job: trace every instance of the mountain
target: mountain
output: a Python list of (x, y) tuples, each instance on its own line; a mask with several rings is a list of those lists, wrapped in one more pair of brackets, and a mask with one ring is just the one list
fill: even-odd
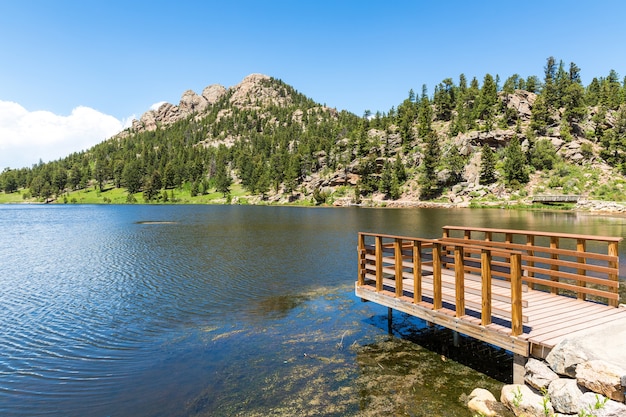
[(419, 97), (411, 90), (407, 98), (387, 113), (366, 114), (362, 117), (316, 103), (280, 80), (262, 74), (252, 74), (231, 88), (211, 84), (198, 94), (190, 90), (183, 93), (178, 105), (167, 103), (145, 113), (126, 130), (87, 151), (29, 169), (4, 171), (0, 176), (0, 185), (7, 194), (20, 190), (26, 199), (72, 198), (71, 194), (94, 185), (105, 203), (111, 190), (126, 189), (129, 202), (144, 200), (148, 202), (171, 201), (176, 192), (180, 200), (219, 192), (214, 201), (228, 202), (406, 206), (443, 203), (452, 205), (526, 203), (536, 194), (577, 194), (589, 199), (622, 200), (626, 162), (626, 84), (618, 80), (615, 71), (583, 87), (577, 66), (571, 63), (569, 69), (549, 57), (544, 78), (511, 76), (500, 86), (499, 78), (486, 74), (481, 83), (474, 77), (469, 83), (462, 73), (457, 83), (448, 77), (436, 86), (431, 97), (424, 86)]

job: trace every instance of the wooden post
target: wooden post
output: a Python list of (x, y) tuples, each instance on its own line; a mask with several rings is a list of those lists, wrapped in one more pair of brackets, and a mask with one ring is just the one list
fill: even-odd
[(441, 274), (442, 270), (442, 259), (441, 261), (442, 251), (441, 244), (436, 241), (433, 245), (432, 253), (433, 259), (433, 295), (434, 293), (433, 302), (433, 309), (438, 310), (442, 308), (442, 278)]
[[(609, 264), (609, 267), (614, 268), (619, 271), (619, 259), (618, 246), (618, 242), (610, 242), (608, 245), (608, 254), (615, 257), (615, 261), (611, 261)], [(614, 300), (608, 300), (608, 304), (614, 307), (618, 307), (619, 303), (619, 299)], [(609, 280), (617, 282), (618, 280), (618, 274), (609, 274)], [(618, 287), (616, 287), (612, 291), (618, 294)]]
[(465, 315), (465, 307), (464, 272), (464, 251), (462, 246), (455, 246), (454, 250), (455, 264), (455, 278), (456, 300), (456, 317), (461, 317)]
[(382, 291), (383, 287), (383, 253), (382, 236), (375, 236), (375, 259), (376, 281), (376, 291), (378, 292)]
[(395, 272), (395, 286), (396, 284), (395, 293), (395, 297), (401, 297), (403, 294), (403, 270), (402, 243), (402, 239), (396, 238), (394, 242), (394, 250)]
[[(586, 239), (577, 239), (577, 252), (581, 252), (584, 253), (586, 250)], [(586, 300), (586, 294), (581, 291), (577, 291), (577, 298), (580, 300)], [(577, 280), (577, 286), (582, 288), (586, 287), (586, 282), (583, 280)], [(586, 264), (586, 257), (578, 257), (576, 261), (580, 264)], [(586, 270), (582, 268), (577, 270), (577, 274), (582, 276), (586, 276)]]
[(521, 269), (521, 254), (517, 253), (511, 255), (510, 259), (511, 289), (511, 331), (513, 336), (517, 336), (523, 333), (522, 310), (522, 292)]
[[(559, 238), (557, 237), (551, 237), (550, 240), (550, 248), (557, 249), (558, 249), (559, 245)], [(558, 294), (559, 292), (557, 287), (551, 287), (551, 293), (554, 294)], [(557, 272), (559, 268), (558, 265), (551, 265), (550, 269), (553, 270), (557, 270)], [(559, 281), (559, 278), (556, 276), (551, 276), (551, 281)], [(552, 254), (551, 258), (554, 259), (558, 259), (558, 255), (556, 254)]]
[(524, 384), (525, 370), (525, 365), (528, 359), (524, 356), (516, 353), (514, 353), (513, 358), (513, 384)]
[[(527, 240), (526, 245), (530, 247), (534, 247), (534, 236), (532, 235), (527, 235)], [(528, 256), (533, 257), (534, 255), (534, 250), (527, 250), (526, 252)], [(535, 263), (534, 262), (529, 260), (527, 263), (528, 268), (529, 267), (534, 267)], [(528, 271), (528, 277), (534, 277), (534, 271)], [(532, 289), (534, 288), (534, 283), (529, 282), (528, 285), (529, 288)]]
[(413, 264), (414, 286), (414, 303), (420, 303), (422, 300), (422, 263), (421, 259), (422, 255), (422, 245), (420, 241), (413, 241)]
[(363, 234), (359, 232), (358, 239), (358, 248), (357, 246), (359, 264), (358, 262), (358, 286), (364, 286), (365, 268), (365, 245), (364, 240), (365, 238)]
[(492, 310), (491, 307), (491, 300), (492, 296), (491, 291), (491, 251), (487, 249), (482, 249), (481, 254), (481, 271), (482, 293), (482, 302), (481, 325), (485, 326), (491, 323)]

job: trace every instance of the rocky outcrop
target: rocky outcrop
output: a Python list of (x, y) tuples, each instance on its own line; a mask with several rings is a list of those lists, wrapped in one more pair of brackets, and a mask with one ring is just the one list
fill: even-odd
[(531, 117), (531, 113), (532, 107), (536, 99), (537, 95), (534, 93), (523, 90), (517, 90), (512, 94), (502, 93), (502, 99), (508, 108), (515, 110), (521, 119), (529, 121)]

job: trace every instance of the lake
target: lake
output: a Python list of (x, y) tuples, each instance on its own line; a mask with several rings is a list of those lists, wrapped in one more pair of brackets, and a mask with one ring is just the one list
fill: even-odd
[[(357, 268), (356, 257), (357, 232), (366, 231), (439, 238), (442, 225), (466, 225), (619, 236), (626, 236), (626, 217), (565, 212), (488, 209), (391, 209), (162, 205), (86, 206), (0, 205), (0, 416), (62, 415), (67, 416), (331, 416), (360, 415), (471, 416), (462, 399), (478, 385), (497, 393), (510, 372), (510, 357), (507, 353), (464, 337), (460, 348), (451, 347), (449, 332), (428, 327), (421, 321), (396, 312), (390, 335), (386, 308), (358, 300), (353, 294)], [(620, 245), (622, 276), (626, 244)]]

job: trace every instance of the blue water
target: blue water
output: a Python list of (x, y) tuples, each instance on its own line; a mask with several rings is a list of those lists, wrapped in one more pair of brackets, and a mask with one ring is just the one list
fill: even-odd
[[(375, 390), (367, 387), (381, 364), (370, 367), (364, 351), (389, 344), (383, 324), (386, 310), (359, 301), (352, 295), (356, 271), (356, 235), (359, 230), (437, 238), (445, 224), (519, 228), (617, 236), (626, 236), (624, 217), (596, 217), (572, 213), (489, 210), (382, 209), (345, 209), (235, 206), (43, 206), (9, 205), (0, 208), (0, 416), (64, 415), (71, 416), (312, 415), (359, 415), (379, 407)], [(412, 353), (441, 375), (453, 369), (450, 376), (458, 387), (449, 389), (453, 400), (438, 401), (442, 388), (422, 383), (422, 398), (429, 398), (428, 407), (415, 398), (414, 409), (430, 409), (434, 415), (467, 415), (457, 397), (479, 381), (498, 384), (479, 372), (455, 363), (438, 364), (439, 353), (428, 350)], [(405, 352), (416, 348), (396, 340)]]

